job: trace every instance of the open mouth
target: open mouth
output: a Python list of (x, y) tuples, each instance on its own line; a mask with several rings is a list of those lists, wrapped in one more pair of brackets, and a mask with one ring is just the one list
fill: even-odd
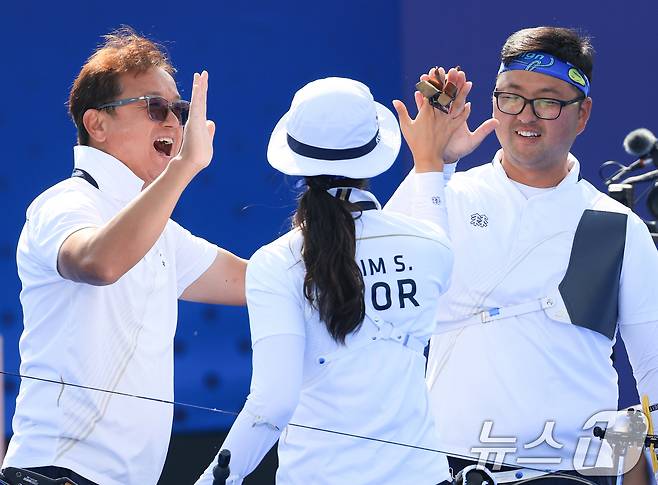
[(156, 151), (166, 156), (171, 156), (173, 145), (173, 139), (169, 137), (160, 137), (154, 141), (153, 145)]
[(524, 138), (538, 138), (542, 135), (541, 134), (535, 131), (521, 130), (516, 130), (515, 133), (520, 136)]

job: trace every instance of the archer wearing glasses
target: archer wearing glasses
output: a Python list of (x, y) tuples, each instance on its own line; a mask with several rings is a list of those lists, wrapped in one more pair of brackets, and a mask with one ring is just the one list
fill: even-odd
[(550, 98), (540, 98), (528, 99), (520, 95), (501, 91), (494, 91), (493, 95), (496, 101), (496, 105), (499, 111), (506, 114), (513, 115), (517, 115), (521, 113), (527, 104), (531, 105), (533, 113), (537, 118), (545, 120), (552, 120), (556, 119), (560, 116), (563, 107), (583, 101), (585, 97), (580, 95), (568, 101)]
[[(591, 111), (590, 84), (594, 54), (589, 39), (568, 28), (538, 27), (514, 32), (504, 44), (492, 99), (493, 117), (471, 132), (466, 122), (452, 137), (442, 156), (448, 164), (429, 164), (427, 158), (414, 153), (415, 171), (402, 183), (385, 209), (409, 213), (411, 200), (420, 192), (437, 206), (435, 222), (443, 225), (453, 244), (455, 263), (450, 288), (439, 300), (435, 336), (431, 339), (427, 370), (428, 386), (443, 450), (475, 461), (489, 459), (477, 450), (504, 449), (481, 447), (483, 442), (498, 442), (494, 435), (514, 444), (504, 457), (505, 464), (563, 471), (573, 475), (595, 461), (595, 446), (578, 455), (582, 437), (589, 440), (593, 431), (582, 426), (600, 410), (617, 410), (617, 376), (609, 356), (619, 331), (626, 345), (640, 394), (647, 394), (652, 404), (658, 401), (658, 285), (645, 283), (658, 273), (658, 255), (645, 224), (627, 208), (602, 193), (580, 176), (580, 163), (570, 151), (575, 139), (585, 130)], [(455, 172), (454, 160), (469, 154), (494, 128), (501, 147), (490, 162), (463, 172)], [(433, 117), (418, 117), (412, 127), (426, 136), (436, 136), (435, 118), (448, 115), (439, 112)], [(614, 476), (586, 476), (588, 480), (603, 484), (614, 483)], [(448, 458), (455, 472), (470, 462)], [(422, 80), (430, 76), (445, 77), (445, 71), (432, 69)], [(541, 477), (546, 485), (565, 481)], [(630, 458), (624, 462), (627, 470), (635, 464)], [(466, 94), (472, 85), (466, 82)]]
[[(214, 124), (206, 119), (207, 73), (195, 74), (191, 103), (180, 99), (170, 62), (157, 45), (126, 27), (104, 37), (106, 41), (86, 62), (71, 88), (69, 108), (78, 133), (73, 176), (44, 191), (28, 208), (26, 221), (18, 243), (17, 264), (23, 288), (21, 295), (25, 327), (21, 342), (21, 369), (31, 376), (64, 382), (62, 386), (26, 379), (22, 380), (13, 425), (14, 431), (3, 466), (28, 468), (53, 479), (67, 478), (79, 485), (157, 484), (166, 457), (173, 417), (171, 406), (118, 396), (112, 393), (140, 394), (173, 401), (173, 339), (177, 326), (177, 299), (218, 304), (243, 305), (246, 261), (194, 235), (169, 218), (188, 183), (211, 162)], [(75, 385), (107, 390), (98, 393)]]

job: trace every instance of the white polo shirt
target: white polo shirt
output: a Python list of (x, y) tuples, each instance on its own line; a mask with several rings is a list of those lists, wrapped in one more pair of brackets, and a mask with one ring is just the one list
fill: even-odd
[[(231, 450), (231, 484), (237, 484), (252, 471), (275, 441), (279, 437), (277, 485), (405, 484), (433, 485), (449, 478), (447, 462), (443, 454), (434, 452), (438, 444), (424, 380), (425, 359), (422, 352), (435, 327), (434, 315), (438, 296), (448, 287), (452, 260), (450, 245), (442, 230), (433, 224), (380, 210), (366, 210), (355, 220), (356, 260), (365, 284), (366, 319), (359, 330), (348, 335), (345, 346), (335, 342), (305, 297), (303, 288), (305, 269), (301, 255), (302, 235), (296, 229), (258, 250), (249, 262), (246, 281), (247, 297), (254, 354), (254, 372), (249, 398), (222, 447)], [(348, 200), (376, 202), (372, 194), (352, 188)], [(212, 481), (212, 463), (196, 484), (210, 485)], [(268, 343), (279, 343), (278, 354)]]
[[(500, 153), (488, 164), (454, 174), (444, 189), (443, 174), (411, 174), (394, 195), (387, 210), (408, 212), (411, 194), (419, 189), (442, 203), (431, 218), (448, 229), (456, 256), (451, 287), (439, 300), (437, 334), (431, 339), (427, 378), (443, 450), (477, 458), (481, 456), (474, 448), (492, 447), (492, 453), (507, 448), (505, 463), (556, 469), (573, 469), (573, 458), (580, 437), (592, 438), (592, 428), (584, 430), (585, 421), (599, 411), (617, 409), (617, 376), (610, 358), (614, 340), (587, 328), (553, 320), (542, 310), (483, 324), (474, 323), (473, 316), (484, 310), (522, 304), (545, 297), (563, 280), (569, 261), (575, 232), (584, 208), (628, 214), (619, 296), (618, 326), (625, 341), (640, 392), (648, 394), (652, 402), (658, 402), (658, 283), (658, 254), (645, 225), (635, 214), (579, 178), (579, 162), (570, 155), (571, 172), (557, 187), (526, 198), (508, 177), (500, 163)], [(553, 421), (552, 440), (540, 438)], [(491, 431), (481, 435), (486, 421), (493, 422)], [(543, 457), (552, 461), (527, 461)]]
[[(75, 166), (91, 175), (100, 188), (78, 177), (67, 179), (50, 188), (36, 198), (28, 208), (17, 251), (18, 272), (22, 283), (21, 300), (24, 316), (24, 330), (20, 340), (21, 374), (167, 400), (173, 400), (173, 341), (177, 320), (177, 299), (213, 262), (217, 254), (217, 247), (191, 234), (170, 219), (163, 233), (145, 257), (115, 283), (107, 286), (94, 286), (63, 279), (57, 271), (57, 256), (63, 241), (76, 230), (103, 225), (140, 193), (144, 183), (118, 160), (103, 152), (87, 146), (75, 146)], [(68, 468), (101, 485), (155, 484), (159, 478), (167, 452), (172, 422), (172, 406), (164, 404), (23, 378), (16, 404), (12, 436), (3, 466), (34, 467), (52, 465)]]

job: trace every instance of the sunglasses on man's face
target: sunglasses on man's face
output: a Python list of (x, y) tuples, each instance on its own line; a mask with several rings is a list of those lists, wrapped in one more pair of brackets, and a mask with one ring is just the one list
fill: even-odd
[(107, 103), (95, 108), (99, 110), (121, 106), (144, 100), (146, 101), (147, 111), (150, 119), (157, 122), (164, 122), (167, 118), (170, 110), (174, 114), (179, 121), (181, 125), (185, 124), (188, 117), (191, 102), (183, 100), (177, 100), (170, 102), (162, 96), (151, 96), (147, 95), (138, 97), (122, 99)]

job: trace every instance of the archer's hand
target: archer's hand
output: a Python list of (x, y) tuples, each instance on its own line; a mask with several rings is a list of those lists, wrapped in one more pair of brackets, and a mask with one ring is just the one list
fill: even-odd
[[(469, 128), (466, 119), (455, 131), (444, 151), (442, 155), (445, 162), (449, 164), (455, 162), (459, 159), (469, 154), (479, 146), (482, 142), (499, 124), (498, 120), (492, 118), (485, 121), (472, 132)], [(421, 75), (420, 80), (427, 80), (431, 77), (438, 79), (444, 84), (446, 76), (444, 68), (440, 67), (438, 69), (433, 68), (426, 74)], [(469, 81), (464, 83), (464, 87), (458, 94), (457, 99), (452, 103), (455, 104), (461, 98), (462, 104), (472, 88), (472, 82)], [(463, 71), (458, 72), (463, 73)]]
[(446, 80), (455, 84), (457, 88), (457, 94), (448, 114), (432, 107), (428, 100), (418, 91), (414, 94), (418, 113), (416, 117), (412, 119), (409, 115), (406, 106), (399, 100), (392, 101), (398, 115), (402, 132), (407, 143), (412, 151), (416, 172), (443, 171), (443, 166), (446, 160), (445, 155), (448, 146), (456, 130), (465, 124), (470, 112), (470, 103), (465, 103), (466, 95), (470, 89), (470, 83), (465, 82), (465, 74), (452, 68), (446, 75)]

